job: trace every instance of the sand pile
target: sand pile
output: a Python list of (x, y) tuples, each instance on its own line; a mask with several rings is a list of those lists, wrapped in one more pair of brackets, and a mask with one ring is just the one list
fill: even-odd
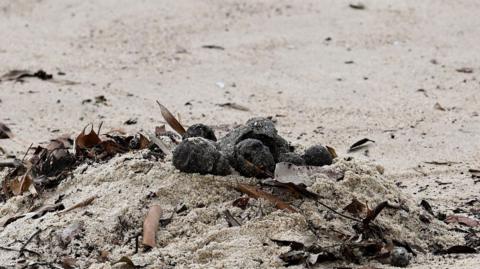
[[(336, 158), (330, 168), (343, 174), (342, 178), (336, 178), (327, 173), (309, 173), (308, 178), (312, 184), (306, 190), (319, 195), (318, 200), (297, 197), (280, 188), (265, 186), (261, 188), (278, 196), (298, 212), (276, 209), (275, 205), (264, 199), (254, 199), (234, 189), (239, 184), (258, 184), (258, 179), (244, 177), (235, 173), (225, 176), (189, 174), (178, 171), (171, 165), (171, 156), (159, 162), (144, 158), (147, 149), (116, 156), (103, 163), (83, 164), (75, 169), (72, 176), (63, 180), (55, 190), (35, 199), (28, 193), (13, 197), (0, 206), (0, 245), (11, 250), (1, 249), (0, 265), (21, 268), (29, 264), (46, 265), (59, 268), (71, 265), (80, 268), (105, 268), (127, 266), (127, 263), (111, 264), (126, 256), (137, 266), (152, 268), (220, 268), (279, 268), (289, 265), (311, 265), (367, 263), (371, 260), (387, 262), (393, 247), (403, 246), (411, 257), (462, 243), (463, 239), (448, 230), (447, 225), (427, 213), (415, 199), (402, 193), (394, 184), (382, 175), (382, 169), (373, 164), (363, 163), (350, 159)], [(143, 253), (142, 245), (136, 252), (136, 238), (141, 241), (142, 225), (147, 209), (155, 204), (160, 205), (163, 211), (157, 238), (157, 247)], [(64, 213), (48, 212), (41, 216), (25, 216), (5, 225), (12, 216), (37, 211), (41, 206), (61, 203), (67, 208), (91, 197), (96, 197), (91, 204)], [(368, 215), (366, 205), (371, 209), (386, 200), (390, 204), (368, 225), (368, 229), (362, 228), (362, 220)], [(20, 256), (18, 251), (37, 232)], [(354, 200), (359, 202), (344, 210)]]

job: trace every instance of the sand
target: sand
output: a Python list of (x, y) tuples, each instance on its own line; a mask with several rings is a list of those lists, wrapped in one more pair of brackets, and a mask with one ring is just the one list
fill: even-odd
[[(366, 10), (350, 9), (347, 1), (264, 1), (260, 2), (240, 1), (71, 1), (0, 1), (0, 30), (3, 40), (0, 44), (1, 73), (14, 69), (43, 69), (53, 74), (57, 82), (30, 79), (24, 83), (0, 82), (0, 121), (9, 125), (16, 136), (11, 140), (0, 140), (0, 148), (20, 157), (31, 143), (45, 142), (63, 133), (78, 134), (85, 125), (104, 121), (104, 130), (121, 127), (128, 131), (150, 130), (163, 122), (155, 103), (157, 99), (179, 115), (185, 125), (201, 122), (216, 126), (218, 132), (255, 116), (273, 116), (281, 135), (296, 144), (307, 145), (322, 143), (335, 147), (341, 156), (352, 155), (357, 159), (380, 164), (385, 168), (385, 177), (403, 186), (403, 191), (418, 200), (427, 199), (436, 210), (450, 212), (478, 195), (480, 188), (466, 171), (480, 164), (480, 142), (478, 56), (474, 48), (479, 40), (480, 30), (477, 11), (480, 5), (474, 1), (363, 1)], [(413, 268), (476, 268), (476, 258), (460, 256), (449, 259), (427, 259)], [(346, 150), (350, 144), (365, 136), (377, 142), (367, 150), (348, 154)], [(246, 112), (217, 105), (232, 101), (250, 109)], [(100, 95), (106, 96), (107, 104), (81, 103)], [(10, 214), (27, 210), (12, 201), (13, 209), (3, 212)], [(82, 188), (95, 188), (101, 174)], [(464, 67), (473, 67), (473, 73), (462, 73), (455, 70)], [(137, 125), (122, 125), (129, 118), (137, 118)], [(224, 50), (201, 48), (211, 44), (222, 46)], [(123, 201), (120, 196), (112, 201), (112, 209)], [(446, 165), (427, 164), (432, 161), (453, 163)], [(438, 102), (444, 110), (435, 109)], [(60, 70), (67, 75), (56, 75)]]

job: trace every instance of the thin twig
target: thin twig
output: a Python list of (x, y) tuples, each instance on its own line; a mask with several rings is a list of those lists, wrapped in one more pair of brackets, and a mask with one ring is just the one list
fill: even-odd
[(22, 159), (22, 163), (23, 162), (27, 155), (30, 149), (32, 148), (33, 144), (34, 143), (31, 143), (24, 155)]
[(44, 229), (39, 229), (29, 237), (27, 241), (23, 244), (19, 250), (19, 257), (21, 257), (22, 256), (24, 251), (25, 251), (26, 246), (33, 240), (33, 238), (40, 234), (43, 230)]
[(318, 207), (318, 203), (319, 204), (336, 214), (347, 219), (352, 220), (357, 222), (361, 222), (361, 220), (341, 213), (321, 202), (317, 200), (316, 201)]

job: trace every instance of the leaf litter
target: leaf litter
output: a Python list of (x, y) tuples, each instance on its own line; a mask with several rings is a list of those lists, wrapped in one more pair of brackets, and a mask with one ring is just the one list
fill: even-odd
[[(403, 249), (413, 256), (418, 252), (456, 253), (472, 251), (462, 247), (466, 239), (449, 229), (450, 225), (434, 218), (428, 223), (418, 221), (428, 207), (402, 192), (396, 185), (381, 174), (376, 165), (337, 156), (331, 165), (313, 167), (277, 162), (274, 174), (251, 160), (247, 160), (251, 169), (261, 171), (267, 179), (244, 178), (236, 173), (223, 176), (182, 173), (175, 169), (167, 152), (174, 144), (163, 128), (156, 128), (155, 134), (128, 136), (124, 134), (101, 134), (92, 127), (88, 133), (85, 128), (70, 144), (68, 137), (53, 139), (47, 148), (37, 147), (25, 162), (3, 174), (8, 182), (27, 176), (31, 179), (30, 186), (39, 186), (39, 198), (29, 191), (13, 196), (0, 206), (0, 221), (4, 227), (0, 232), (0, 244), (10, 243), (13, 234), (18, 238), (28, 238), (37, 227), (53, 230), (53, 234), (65, 234), (63, 241), (46, 232), (36, 235), (37, 240), (27, 241), (39, 257), (28, 257), (35, 263), (62, 264), (71, 253), (76, 253), (74, 266), (97, 268), (110, 264), (122, 263), (133, 266), (187, 267), (197, 263), (207, 267), (282, 267), (296, 264), (308, 266), (334, 262), (339, 266), (354, 263), (362, 264), (371, 262), (390, 263), (396, 249)], [(269, 125), (256, 120), (252, 133), (247, 133), (247, 139), (259, 138), (276, 155), (282, 142), (273, 136), (258, 136), (258, 132), (268, 132)], [(159, 104), (164, 118), (173, 129), (183, 136), (187, 131), (165, 107)], [(138, 252), (138, 238), (143, 228), (143, 245), (152, 248), (147, 252)], [(60, 193), (63, 200), (82, 201), (67, 209), (57, 198)], [(163, 154), (160, 158), (146, 157), (154, 146)], [(0, 261), (6, 264), (15, 264), (10, 250)], [(73, 162), (55, 166), (58, 159), (73, 158)], [(335, 151), (331, 146), (326, 150), (332, 157)], [(169, 217), (167, 223), (160, 220), (163, 214)], [(100, 254), (94, 256), (85, 254), (93, 251)], [(178, 204), (183, 204), (183, 210), (177, 210)], [(23, 184), (15, 190), (24, 190)], [(147, 171), (139, 174), (131, 171)], [(95, 200), (94, 206), (87, 206)], [(14, 242), (12, 248), (19, 247)]]

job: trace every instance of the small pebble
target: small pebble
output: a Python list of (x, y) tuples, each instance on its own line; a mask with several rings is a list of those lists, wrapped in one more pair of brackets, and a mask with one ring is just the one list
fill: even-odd
[(187, 129), (185, 134), (185, 138), (194, 137), (202, 137), (209, 140), (216, 141), (217, 141), (217, 139), (213, 130), (213, 129), (206, 125), (202, 124), (194, 124)]
[(410, 256), (406, 249), (402, 247), (396, 247), (392, 250), (391, 255), (391, 265), (397, 267), (406, 267), (409, 265), (410, 261)]
[(333, 160), (332, 156), (331, 155), (327, 149), (323, 146), (319, 145), (315, 145), (308, 148), (305, 152), (303, 156), (304, 161), (305, 160), (306, 165), (316, 166), (331, 165)]

